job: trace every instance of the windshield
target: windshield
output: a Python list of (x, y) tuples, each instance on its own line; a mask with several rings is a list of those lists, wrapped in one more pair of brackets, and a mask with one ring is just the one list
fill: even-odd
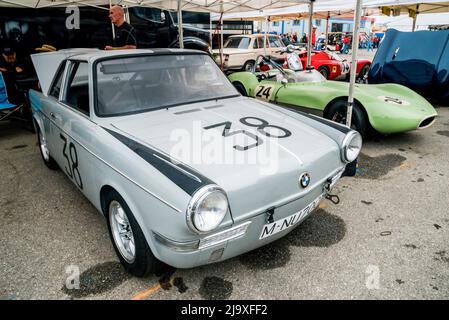
[[(326, 80), (321, 73), (320, 73), (316, 70), (302, 70), (304, 71), (299, 71), (295, 72), (293, 78), (295, 83), (308, 82), (319, 82), (326, 81)], [(291, 77), (290, 74), (289, 77)]]
[(247, 49), (249, 48), (250, 40), (252, 40), (248, 37), (230, 37), (226, 42), (224, 46), (226, 48), (230, 48)]
[(337, 54), (333, 52), (327, 51), (326, 50), (326, 54), (332, 59), (338, 61), (342, 61), (343, 59)]
[(193, 55), (168, 55), (119, 58), (99, 62), (96, 68), (97, 82), (96, 111), (99, 116), (113, 116), (144, 112), (162, 108), (166, 108), (177, 105), (229, 97), (239, 95), (235, 89), (209, 56), (201, 54)]

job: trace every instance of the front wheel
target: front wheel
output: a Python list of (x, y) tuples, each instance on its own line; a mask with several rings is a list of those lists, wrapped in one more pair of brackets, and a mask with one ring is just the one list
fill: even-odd
[(245, 63), (243, 67), (243, 71), (252, 72), (254, 69), (255, 62), (251, 60)]
[(248, 95), (245, 88), (242, 84), (238, 82), (234, 82), (233, 84), (234, 86), (237, 90), (242, 96), (248, 96)]
[(119, 259), (126, 271), (135, 276), (140, 277), (146, 276), (156, 271), (159, 262), (152, 253), (141, 229), (128, 206), (122, 197), (115, 191), (111, 191), (105, 197), (106, 209), (105, 207), (108, 223), (108, 228), (113, 245)]
[[(367, 137), (371, 129), (370, 124), (364, 111), (360, 105), (356, 102), (354, 102), (352, 114), (352, 119), (351, 128), (359, 132), (363, 138)], [(347, 112), (347, 100), (338, 100), (330, 105), (326, 110), (323, 116), (328, 119), (342, 124), (346, 124)]]

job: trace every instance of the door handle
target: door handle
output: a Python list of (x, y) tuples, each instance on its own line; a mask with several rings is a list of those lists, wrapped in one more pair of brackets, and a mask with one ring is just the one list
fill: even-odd
[(50, 117), (54, 120), (60, 121), (62, 120), (61, 116), (53, 112), (50, 112)]

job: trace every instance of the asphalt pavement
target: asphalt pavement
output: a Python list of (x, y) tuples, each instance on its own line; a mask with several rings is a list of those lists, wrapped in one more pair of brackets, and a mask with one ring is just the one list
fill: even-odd
[[(42, 162), (35, 135), (21, 128), (17, 123), (0, 121), (0, 299), (293, 299), (449, 299), (449, 212), (448, 205), (449, 183), (449, 107), (436, 108), (439, 115), (435, 124), (428, 129), (387, 136), (377, 136), (365, 142), (359, 161), (358, 175), (354, 178), (344, 177), (333, 192), (340, 197), (342, 203), (335, 205), (326, 200), (310, 218), (284, 238), (269, 245), (227, 261), (192, 269), (178, 270), (167, 267), (160, 273), (142, 279), (128, 276), (120, 265), (110, 241), (105, 220), (61, 171), (50, 171)], [(75, 282), (79, 271), (79, 289), (69, 289)]]
[[(437, 108), (439, 116), (433, 127), (424, 130), (375, 138), (365, 142), (359, 162), (359, 175), (354, 178), (343, 178), (335, 189), (342, 202), (337, 206), (327, 201), (305, 222), (286, 237), (272, 244), (230, 260), (193, 269), (181, 270), (166, 268), (163, 273), (142, 279), (130, 277), (123, 271), (113, 250), (104, 219), (61, 171), (49, 171), (41, 160), (35, 135), (10, 122), (0, 122), (0, 298), (6, 299), (267, 299), (449, 299), (449, 214), (448, 210), (449, 178), (449, 108)], [(78, 270), (80, 274), (80, 290), (70, 290), (65, 287)]]

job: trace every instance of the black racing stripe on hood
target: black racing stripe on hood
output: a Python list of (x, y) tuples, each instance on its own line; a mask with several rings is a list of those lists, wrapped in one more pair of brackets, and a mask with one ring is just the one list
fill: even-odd
[(348, 127), (344, 125), (335, 122), (315, 115), (308, 113), (289, 107), (281, 106), (284, 108), (288, 110), (292, 111), (301, 115), (312, 119), (318, 122), (322, 123), (331, 127), (345, 134), (346, 134), (352, 130)]
[(141, 144), (129, 138), (107, 128), (103, 128), (109, 133), (137, 154), (187, 193), (192, 196), (195, 192), (204, 186), (215, 183), (192, 169), (180, 163), (172, 161), (172, 159), (166, 155), (159, 152), (147, 146)]

